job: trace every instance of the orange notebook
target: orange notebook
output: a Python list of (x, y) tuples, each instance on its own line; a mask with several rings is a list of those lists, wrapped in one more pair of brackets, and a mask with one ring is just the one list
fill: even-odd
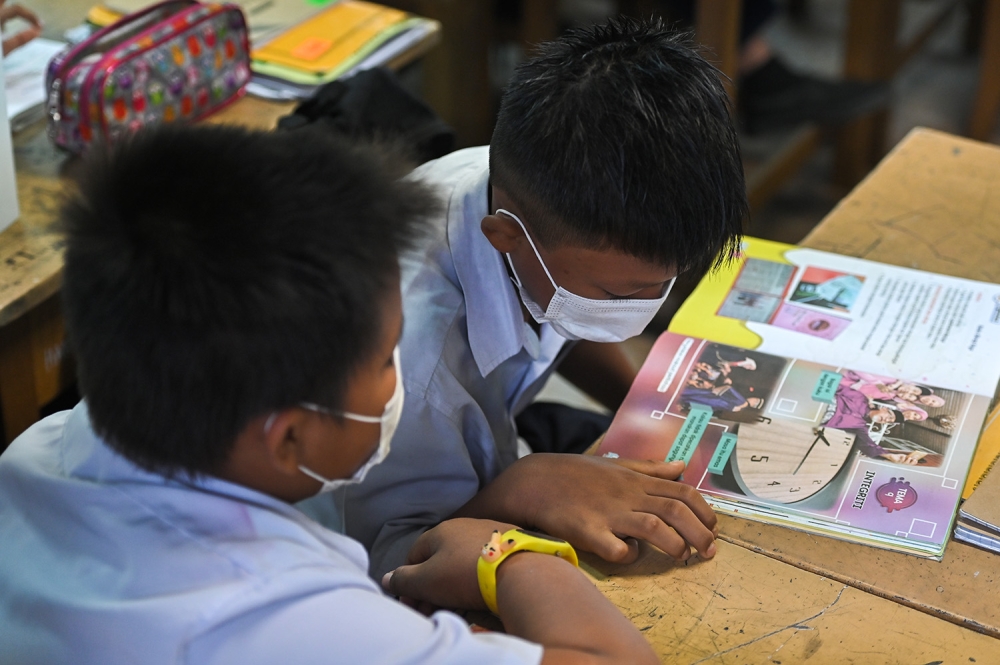
[(993, 409), (988, 417), (982, 431), (962, 495), (962, 499), (969, 499), (974, 491), (993, 466), (997, 465), (1000, 460), (1000, 404)]
[(252, 50), (252, 59), (321, 76), (333, 70), (360, 51), (368, 43), (386, 30), (408, 18), (408, 13), (387, 7), (357, 0), (342, 0), (331, 7), (297, 26), (291, 28), (259, 48)]

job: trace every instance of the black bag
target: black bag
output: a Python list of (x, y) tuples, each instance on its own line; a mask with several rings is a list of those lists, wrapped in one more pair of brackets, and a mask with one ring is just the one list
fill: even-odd
[(290, 115), (282, 117), (278, 123), (279, 130), (293, 130), (303, 127), (320, 128), (355, 138), (366, 139), (387, 139), (400, 142), (412, 151), (412, 157), (420, 163), (448, 154), (455, 147), (455, 133), (429, 106), (403, 88), (393, 73), (383, 67), (363, 71), (347, 79), (333, 81), (319, 88), (314, 95), (299, 105)]

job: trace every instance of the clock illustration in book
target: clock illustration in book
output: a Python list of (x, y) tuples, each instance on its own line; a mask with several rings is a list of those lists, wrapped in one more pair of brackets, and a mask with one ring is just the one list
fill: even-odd
[(815, 494), (831, 482), (848, 460), (855, 440), (855, 435), (839, 429), (776, 419), (772, 422), (740, 427), (738, 439), (731, 461), (737, 483), (745, 493), (767, 500), (786, 504), (803, 500)]

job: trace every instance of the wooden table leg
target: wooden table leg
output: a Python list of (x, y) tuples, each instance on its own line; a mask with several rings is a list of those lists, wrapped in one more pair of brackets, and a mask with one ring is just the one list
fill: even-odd
[(696, 10), (696, 36), (698, 43), (707, 49), (706, 57), (715, 64), (728, 79), (725, 84), (735, 109), (736, 99), (735, 81), (738, 75), (740, 44), (739, 38), (742, 16), (742, 3), (729, 0), (698, 0)]
[(985, 5), (980, 45), (980, 69), (978, 89), (970, 120), (969, 137), (983, 141), (988, 140), (997, 122), (997, 116), (1000, 111), (1000, 0), (987, 0)]
[(19, 318), (0, 328), (0, 413), (3, 419), (4, 441), (0, 450), (39, 418), (40, 408), (58, 395), (74, 378), (73, 364), (65, 352), (65, 328), (58, 294), (50, 298)]
[(422, 14), (443, 22), (442, 41), (438, 48), (428, 54), (424, 66), (424, 93), (429, 103), (456, 131), (459, 147), (489, 143), (493, 126), (493, 103), (489, 74), (489, 56), (494, 24), (493, 3), (485, 0), (421, 0), (418, 4), (425, 9)]
[[(900, 19), (900, 0), (851, 0), (845, 47), (844, 78), (866, 81), (888, 81), (895, 69), (897, 54), (897, 36)], [(836, 148), (834, 180), (843, 187), (852, 187), (866, 175), (887, 151), (886, 140), (890, 111), (884, 110), (856, 120), (839, 129)]]
[(392, 6), (439, 21), (442, 25), (441, 43), (427, 55), (423, 62), (423, 95), (431, 107), (456, 131), (458, 147), (486, 144), (490, 140), (494, 122), (494, 112), (489, 73), (489, 54), (494, 28), (494, 3), (489, 0), (384, 0), (383, 4)]

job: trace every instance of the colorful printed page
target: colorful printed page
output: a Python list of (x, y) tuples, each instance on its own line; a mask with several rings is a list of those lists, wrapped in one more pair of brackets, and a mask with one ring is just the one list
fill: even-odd
[[(598, 451), (601, 455), (688, 462), (682, 480), (699, 490), (718, 511), (924, 556), (938, 557), (943, 552), (990, 398), (911, 380), (902, 375), (880, 375), (835, 364), (789, 358), (666, 332), (656, 342)], [(827, 293), (827, 302), (835, 302), (837, 294)]]
[(747, 237), (740, 255), (729, 268), (704, 279), (672, 320), (670, 331), (766, 352), (777, 353), (816, 362), (835, 361), (851, 368), (888, 376), (905, 376), (917, 381), (959, 391), (992, 396), (1000, 378), (1000, 286), (950, 277)]

